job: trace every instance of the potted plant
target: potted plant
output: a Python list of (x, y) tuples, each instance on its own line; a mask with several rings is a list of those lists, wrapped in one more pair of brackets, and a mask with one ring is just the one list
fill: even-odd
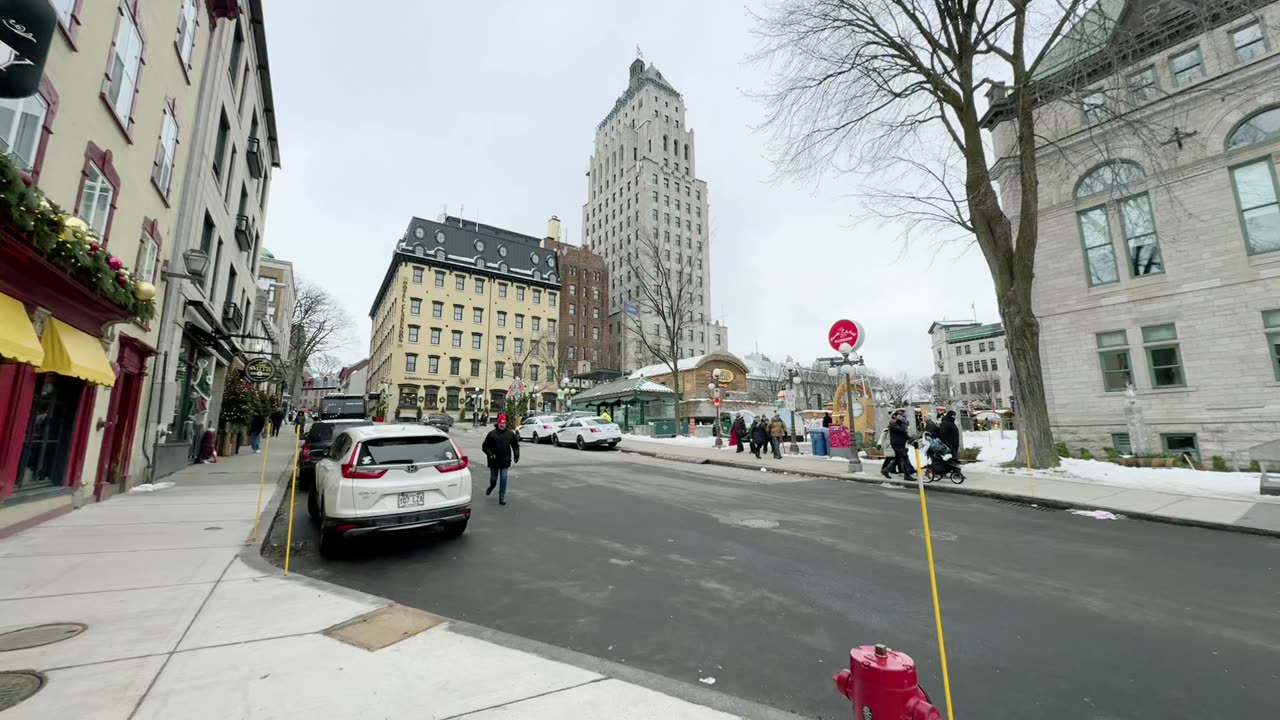
[(959, 460), (962, 462), (973, 462), (977, 460), (981, 451), (981, 447), (968, 447), (966, 448), (962, 448), (959, 453)]
[(874, 444), (865, 447), (864, 451), (867, 458), (874, 458), (879, 459), (885, 457), (883, 449), (879, 444)]

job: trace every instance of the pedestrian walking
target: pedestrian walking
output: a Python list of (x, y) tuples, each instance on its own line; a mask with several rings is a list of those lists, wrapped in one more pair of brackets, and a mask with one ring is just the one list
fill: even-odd
[(955, 410), (950, 410), (944, 416), (939, 426), (938, 437), (948, 448), (950, 453), (957, 458), (959, 457), (960, 444), (961, 440), (960, 434), (960, 430), (955, 421), (956, 415)]
[(826, 412), (822, 420), (822, 426), (825, 430), (829, 428), (833, 422), (833, 420), (830, 412)]
[(264, 413), (260, 412), (256, 412), (250, 422), (249, 431), (251, 448), (253, 453), (261, 453), (261, 442), (262, 434), (266, 425), (266, 417)]
[(762, 416), (755, 419), (752, 425), (750, 433), (751, 441), (751, 449), (756, 458), (759, 459), (761, 450), (765, 449), (770, 444), (768, 424)]
[(745, 421), (741, 413), (737, 413), (733, 424), (730, 431), (730, 445), (736, 444), (737, 448), (736, 452), (739, 453), (743, 452), (743, 444), (748, 431)]
[(271, 415), (271, 428), (270, 433), (272, 437), (277, 437), (284, 422), (285, 418), (285, 414), (282, 410), (277, 408)]
[(486, 455), (490, 476), (490, 482), (485, 495), (490, 495), (497, 486), (499, 491), (499, 505), (506, 505), (505, 496), (507, 491), (510, 466), (519, 462), (519, 435), (508, 428), (507, 418), (506, 414), (500, 414), (494, 428), (486, 436), (482, 445), (482, 452)]
[(775, 459), (782, 459), (781, 447), (782, 439), (787, 433), (787, 426), (776, 412), (768, 426), (768, 432), (772, 450)]
[(906, 447), (910, 441), (909, 430), (903, 411), (897, 409), (892, 413), (888, 431), (889, 442), (893, 453), (892, 458), (887, 455), (881, 469), (881, 474), (887, 478), (891, 478), (891, 472), (901, 472), (905, 480), (915, 481), (915, 469), (909, 458)]
[(304, 411), (299, 410), (295, 413), (294, 420), (295, 434), (301, 437), (305, 426), (305, 421), (306, 415)]

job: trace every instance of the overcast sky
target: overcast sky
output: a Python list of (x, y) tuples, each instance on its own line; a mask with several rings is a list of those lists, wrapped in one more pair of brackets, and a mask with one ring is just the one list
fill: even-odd
[(898, 230), (864, 215), (853, 179), (828, 176), (821, 185), (791, 181), (775, 183), (765, 135), (757, 130), (764, 110), (746, 91), (765, 88), (765, 69), (745, 61), (756, 46), (752, 21), (742, 1), (607, 3), (572, 0), (549, 3), (478, 1), (465, 3), (371, 0), (356, 5), (340, 0), (290, 0), (267, 5), (266, 22), (283, 166), (274, 176), (265, 245), (303, 277), (328, 287), (354, 318), (356, 331), (340, 358), (351, 363), (368, 354), (370, 307), (397, 241), (413, 215), (434, 219), (444, 209), (490, 224), (541, 237), (551, 214), (563, 219), (567, 240), (580, 244), (587, 167), (596, 126), (624, 90), (637, 46), (686, 99), (688, 124), (696, 134), (697, 167), (710, 192), (711, 272), (713, 310), (729, 328), (730, 351), (806, 360), (832, 354), (825, 340), (830, 323), (843, 316), (862, 321), (868, 337), (862, 351), (869, 365), (883, 372), (931, 373), (928, 326), (934, 319), (971, 319), (998, 321), (991, 282), (979, 250), (916, 244), (902, 253)]

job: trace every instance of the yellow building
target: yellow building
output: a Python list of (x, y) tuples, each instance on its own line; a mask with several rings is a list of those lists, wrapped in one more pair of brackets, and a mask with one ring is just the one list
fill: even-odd
[(555, 253), (542, 249), (538, 238), (449, 216), (438, 223), (414, 217), (399, 243), (370, 312), (372, 323), (368, 385), (370, 393), (381, 393), (386, 419), (412, 420), (427, 412), (440, 411), (460, 417), (477, 408), (495, 411), (509, 403), (540, 409), (553, 408), (558, 387), (558, 325), (560, 314), (560, 276)]

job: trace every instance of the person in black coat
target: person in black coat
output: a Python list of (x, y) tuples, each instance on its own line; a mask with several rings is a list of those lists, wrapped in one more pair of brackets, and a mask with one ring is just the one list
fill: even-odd
[(891, 471), (903, 473), (904, 480), (915, 480), (915, 470), (909, 458), (906, 447), (910, 441), (909, 430), (903, 411), (899, 410), (892, 414), (888, 432), (890, 444), (894, 457), (889, 457), (887, 453), (880, 473), (887, 478), (891, 478)]
[(953, 456), (958, 457), (959, 453), (961, 438), (960, 430), (955, 421), (956, 417), (955, 411), (948, 411), (945, 415), (939, 427), (939, 431), (938, 438), (946, 445)]
[(750, 430), (751, 442), (751, 449), (756, 458), (759, 459), (761, 450), (769, 446), (771, 437), (769, 430), (769, 423), (765, 420), (763, 416), (757, 417)]
[(249, 427), (250, 443), (253, 453), (261, 453), (261, 438), (266, 425), (266, 416), (262, 413), (257, 411), (251, 419)]
[(271, 414), (271, 428), (270, 433), (272, 437), (278, 437), (281, 427), (284, 423), (285, 418), (285, 414), (282, 410), (278, 409)]
[(744, 418), (738, 413), (731, 428), (731, 435), (737, 447), (736, 453), (743, 453), (743, 445), (747, 440), (748, 430)]
[(482, 452), (486, 455), (490, 476), (490, 483), (485, 495), (491, 495), (496, 485), (499, 490), (499, 505), (506, 505), (505, 497), (508, 484), (508, 475), (511, 465), (519, 462), (520, 455), (518, 434), (508, 428), (507, 418), (506, 414), (500, 414), (494, 429), (487, 434), (482, 444)]
[(833, 423), (833, 419), (829, 411), (824, 416), (822, 420), (822, 427), (825, 429), (829, 428)]

